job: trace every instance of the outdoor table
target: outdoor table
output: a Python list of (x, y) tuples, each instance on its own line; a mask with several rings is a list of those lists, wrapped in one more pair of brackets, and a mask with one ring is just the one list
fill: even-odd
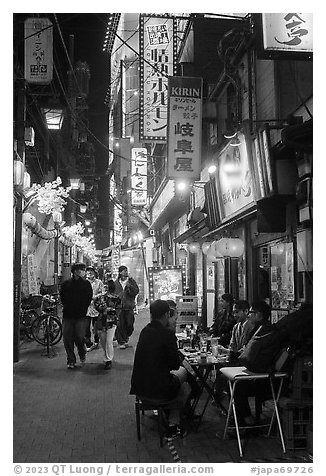
[(193, 416), (205, 388), (208, 395), (204, 406), (201, 413), (198, 416), (198, 422), (197, 429), (200, 424), (210, 399), (212, 399), (225, 415), (226, 414), (226, 410), (222, 404), (215, 391), (215, 378), (212, 383), (209, 379), (213, 372), (228, 365), (228, 356), (223, 356), (223, 355), (215, 357), (211, 354), (207, 353), (207, 357), (204, 359), (200, 357), (199, 351), (190, 351), (185, 348), (178, 349), (180, 354), (191, 367), (193, 370), (200, 383), (200, 389), (196, 398), (194, 399), (191, 408)]

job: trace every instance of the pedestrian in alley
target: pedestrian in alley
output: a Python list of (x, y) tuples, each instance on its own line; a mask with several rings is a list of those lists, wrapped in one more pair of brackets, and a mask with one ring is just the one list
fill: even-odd
[(107, 292), (95, 298), (94, 303), (95, 309), (99, 312), (99, 316), (97, 319), (97, 327), (100, 337), (100, 341), (104, 354), (104, 369), (108, 370), (111, 368), (114, 355), (113, 340), (117, 325), (117, 306), (121, 303), (121, 299), (115, 294), (115, 284), (113, 280), (109, 280), (107, 283)]
[(135, 316), (134, 318), (135, 299), (139, 291), (139, 287), (133, 278), (129, 276), (128, 267), (121, 265), (118, 270), (118, 278), (115, 282), (115, 293), (120, 297), (121, 303), (118, 307), (118, 323), (115, 335), (121, 349), (124, 349), (128, 347), (128, 341), (134, 330), (134, 324)]
[[(99, 337), (96, 326), (99, 313), (95, 308), (94, 303), (95, 299), (105, 293), (105, 288), (103, 282), (97, 277), (97, 273), (93, 267), (86, 267), (86, 276), (88, 280), (91, 284), (93, 293), (92, 300), (88, 308), (86, 317), (85, 340), (86, 347), (88, 352), (98, 347), (99, 343)], [(93, 335), (94, 342), (92, 342), (92, 333)]]
[(71, 268), (72, 277), (61, 284), (60, 294), (61, 302), (63, 306), (63, 341), (67, 356), (67, 365), (68, 369), (73, 369), (76, 365), (76, 358), (74, 350), (74, 346), (76, 345), (81, 364), (84, 365), (86, 361), (86, 348), (84, 340), (85, 334), (86, 313), (92, 299), (92, 287), (89, 281), (85, 278), (86, 272), (84, 263), (74, 263)]

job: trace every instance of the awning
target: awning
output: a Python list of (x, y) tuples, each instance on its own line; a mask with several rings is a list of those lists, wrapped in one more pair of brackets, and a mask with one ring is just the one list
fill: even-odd
[(217, 237), (214, 235), (216, 235), (224, 230), (230, 226), (239, 225), (243, 224), (242, 223), (250, 218), (254, 218), (257, 214), (257, 209), (255, 205), (255, 208), (247, 211), (242, 214), (237, 216), (236, 218), (230, 219), (222, 223), (213, 230), (210, 231), (202, 236), (203, 239), (207, 240)]
[(204, 218), (192, 226), (183, 233), (178, 236), (179, 237), (174, 238), (174, 242), (177, 243), (188, 243), (202, 239), (205, 234), (209, 231), (209, 229), (206, 224), (206, 218)]

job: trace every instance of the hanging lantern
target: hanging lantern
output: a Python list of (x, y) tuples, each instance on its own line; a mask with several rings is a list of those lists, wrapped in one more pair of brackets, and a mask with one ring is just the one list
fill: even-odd
[(14, 185), (17, 186), (22, 186), (24, 182), (24, 178), (25, 166), (23, 162), (19, 160), (14, 160), (14, 166), (13, 170), (14, 178)]
[(82, 213), (86, 213), (87, 207), (86, 205), (80, 205), (80, 212)]
[(229, 252), (228, 256), (232, 258), (238, 258), (242, 256), (244, 252), (244, 241), (239, 238), (230, 238), (229, 241)]
[(53, 220), (54, 223), (58, 224), (62, 222), (62, 216), (61, 212), (53, 212), (52, 216)]
[(26, 171), (24, 172), (23, 181), (23, 188), (24, 190), (28, 190), (30, 187), (31, 180), (30, 178), (30, 174)]
[(200, 249), (200, 244), (198, 242), (194, 242), (189, 244), (189, 248), (188, 248), (190, 253), (196, 254), (200, 251), (201, 247)]
[(201, 247), (202, 251), (206, 256), (207, 254), (207, 253), (211, 245), (211, 243), (209, 242), (204, 242)]
[(80, 178), (70, 178), (70, 183), (71, 189), (75, 190), (79, 189), (80, 185)]
[(178, 253), (178, 257), (179, 261), (184, 262), (185, 262), (185, 261), (187, 257), (187, 253), (186, 249), (182, 248), (180, 249), (179, 249)]
[(219, 252), (217, 245), (218, 242), (217, 241), (213, 241), (210, 246), (207, 253), (207, 259), (213, 262), (217, 262), (220, 259), (225, 257)]
[(243, 256), (242, 255), (244, 251), (244, 242), (239, 238), (221, 238), (220, 240), (216, 242), (216, 247), (219, 253), (225, 257), (237, 258), (241, 256)]

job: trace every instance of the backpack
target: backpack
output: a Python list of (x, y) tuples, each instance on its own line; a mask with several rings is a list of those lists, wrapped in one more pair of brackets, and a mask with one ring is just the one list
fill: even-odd
[(249, 371), (261, 373), (270, 372), (275, 370), (275, 364), (284, 347), (285, 335), (283, 331), (272, 325), (267, 328), (263, 326), (260, 326), (251, 338), (240, 355), (238, 359), (241, 365), (245, 366)]

